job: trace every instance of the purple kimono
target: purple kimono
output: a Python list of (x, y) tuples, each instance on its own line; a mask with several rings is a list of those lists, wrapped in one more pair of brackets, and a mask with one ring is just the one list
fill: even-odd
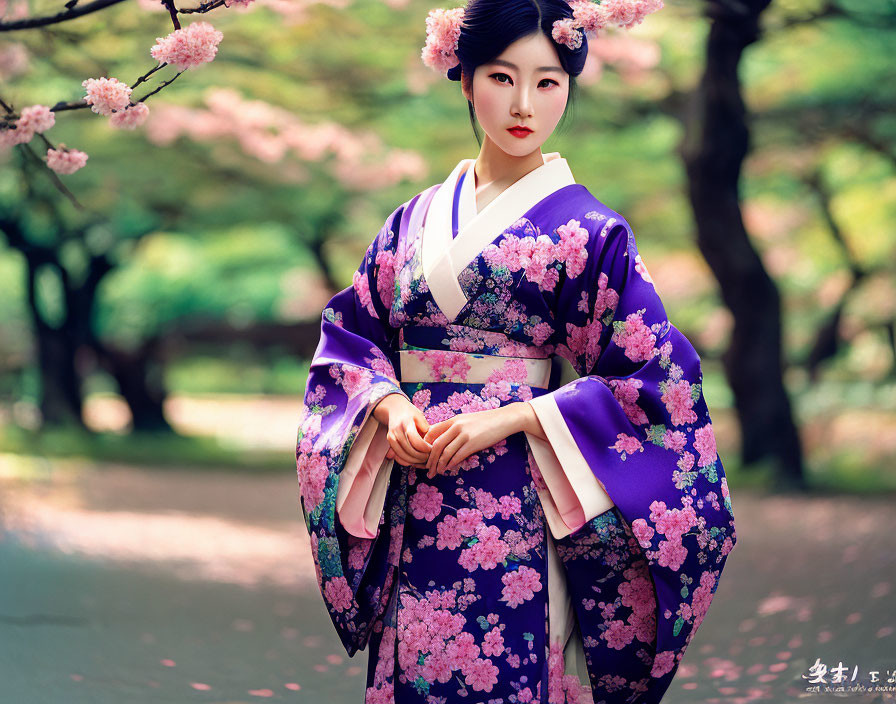
[[(702, 365), (692, 345), (669, 321), (626, 221), (574, 181), (566, 160), (554, 153), (477, 213), (471, 158), (461, 161), (444, 183), (432, 186), (395, 209), (373, 241), (349, 287), (334, 296), (323, 312), (320, 342), (311, 366), (297, 440), (297, 466), (302, 506), (323, 599), (348, 655), (370, 649), (364, 704), (659, 703), (707, 610), (736, 537), (730, 498), (702, 388)], [(387, 429), (370, 414), (380, 398), (401, 393), (432, 423), (517, 402), (531, 403), (547, 439), (519, 431), (429, 480), (425, 470), (387, 459)]]

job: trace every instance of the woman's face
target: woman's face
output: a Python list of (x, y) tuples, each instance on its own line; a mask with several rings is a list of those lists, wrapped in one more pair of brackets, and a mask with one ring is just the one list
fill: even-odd
[[(477, 118), (489, 138), (509, 155), (525, 156), (540, 148), (552, 133), (564, 113), (569, 91), (569, 76), (561, 66), (555, 47), (545, 34), (538, 31), (511, 44), (494, 61), (477, 66), (473, 78), (471, 96), (464, 88), (464, 94), (473, 104)], [(517, 137), (507, 129), (522, 124), (533, 131)]]

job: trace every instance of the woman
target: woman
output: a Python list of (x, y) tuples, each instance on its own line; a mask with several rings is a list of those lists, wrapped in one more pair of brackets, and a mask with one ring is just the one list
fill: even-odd
[(707, 609), (736, 536), (727, 485), (702, 391), (701, 362), (688, 340), (669, 322), (626, 220), (575, 182), (566, 159), (540, 150), (565, 112), (571, 87), (588, 53), (584, 34), (612, 21), (629, 27), (656, 5), (545, 0), (472, 0), (465, 9), (430, 12), (424, 61), (462, 83), (462, 91), (486, 135), (477, 159), (462, 159), (445, 181), (417, 194), (390, 214), (347, 289), (335, 295), (323, 312), (321, 340), (311, 365), (296, 449), (301, 501), (323, 599), (349, 656), (366, 647), (370, 653), (365, 703), (659, 702)]

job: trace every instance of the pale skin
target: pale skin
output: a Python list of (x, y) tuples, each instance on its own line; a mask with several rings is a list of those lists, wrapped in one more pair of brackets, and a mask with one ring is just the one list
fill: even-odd
[[(569, 91), (569, 76), (561, 66), (554, 44), (540, 31), (513, 42), (492, 62), (476, 67), (470, 91), (462, 84), (463, 93), (473, 104), (476, 115), (485, 135), (474, 169), (477, 212), (481, 210), (506, 188), (543, 163), (541, 146), (554, 131), (565, 110)], [(378, 402), (373, 412), (375, 419), (388, 427), (387, 436), (390, 446), (387, 457), (409, 466), (427, 469), (427, 477), (431, 478), (457, 465), (470, 456), (517, 432), (527, 432), (546, 441), (546, 436), (532, 406), (524, 402), (514, 402), (496, 409), (460, 414), (430, 426), (421, 411), (400, 394), (392, 393)], [(527, 126), (533, 131), (522, 139), (513, 135), (506, 129), (519, 125)]]

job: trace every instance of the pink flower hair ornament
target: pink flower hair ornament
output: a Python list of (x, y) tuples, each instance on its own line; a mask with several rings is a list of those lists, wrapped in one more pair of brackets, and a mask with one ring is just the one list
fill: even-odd
[[(553, 25), (552, 36), (555, 42), (573, 50), (581, 47), (586, 33), (596, 35), (603, 28), (613, 26), (629, 29), (641, 23), (646, 16), (663, 8), (663, 0), (572, 0), (568, 3), (573, 11), (573, 17), (555, 21)], [(450, 9), (435, 9), (430, 11), (426, 19), (427, 37), (421, 55), (425, 65), (442, 74), (457, 67), (459, 60), (456, 53), (464, 17), (464, 7)]]

